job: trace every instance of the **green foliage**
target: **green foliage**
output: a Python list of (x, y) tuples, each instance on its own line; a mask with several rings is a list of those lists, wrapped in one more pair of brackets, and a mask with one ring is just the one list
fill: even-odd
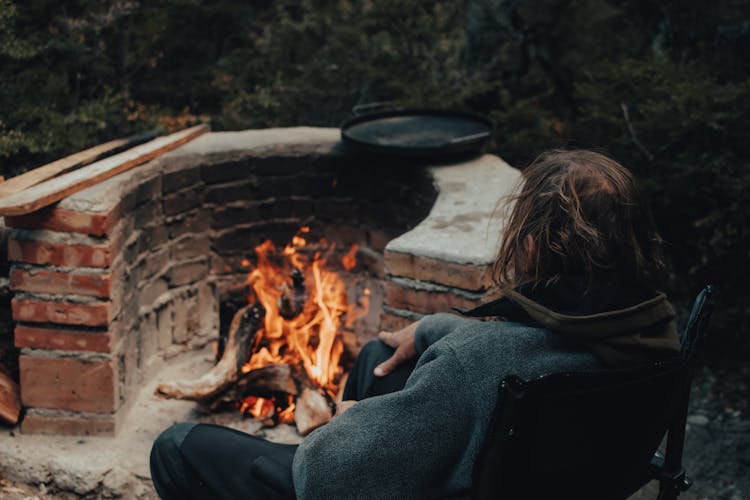
[(336, 126), (349, 116), (352, 105), (391, 99), (404, 106), (464, 107), (490, 116), (498, 128), (489, 148), (516, 165), (522, 165), (545, 149), (558, 146), (597, 148), (610, 153), (635, 171), (650, 194), (658, 222), (667, 241), (672, 267), (670, 294), (685, 301), (706, 281), (717, 284), (723, 306), (717, 344), (750, 346), (740, 335), (749, 328), (750, 298), (745, 286), (750, 245), (749, 152), (750, 75), (745, 57), (750, 51), (750, 3), (733, 0), (702, 2), (695, 0), (341, 0), (156, 0), (152, 1), (78, 0), (65, 2), (0, 0), (0, 166), (7, 177), (46, 160), (128, 133), (157, 126), (169, 129), (210, 118), (216, 130), (305, 124)]
[[(671, 287), (686, 297), (703, 283), (714, 282), (725, 295), (721, 299), (725, 307), (717, 319), (723, 334), (721, 340), (735, 346), (748, 345), (747, 339), (742, 337), (748, 326), (747, 262), (750, 257), (750, 172), (748, 168), (750, 128), (746, 119), (750, 110), (750, 79), (735, 81), (720, 81), (711, 67), (699, 63), (678, 64), (668, 60), (653, 58), (649, 60), (625, 60), (616, 65), (604, 66), (581, 82), (578, 89), (583, 105), (583, 115), (577, 123), (580, 137), (585, 137), (588, 144), (605, 144), (616, 157), (623, 158), (648, 187), (659, 227), (668, 243), (674, 276)], [(628, 110), (629, 128), (623, 113), (623, 106)]]

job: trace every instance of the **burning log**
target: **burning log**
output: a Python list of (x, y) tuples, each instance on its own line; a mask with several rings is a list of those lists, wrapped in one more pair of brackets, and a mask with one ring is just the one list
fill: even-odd
[(279, 312), (282, 317), (287, 320), (291, 320), (301, 313), (308, 298), (307, 292), (304, 281), (304, 274), (298, 268), (294, 268), (291, 273), (293, 285), (291, 288), (287, 283), (282, 284), (281, 295), (278, 302)]
[(207, 403), (209, 409), (214, 410), (224, 404), (243, 400), (249, 396), (270, 397), (280, 393), (284, 393), (294, 396), (299, 395), (299, 374), (295, 376), (295, 372), (289, 364), (268, 365), (251, 371), (243, 375), (229, 388), (214, 400)]
[(209, 409), (214, 410), (223, 403), (229, 403), (242, 400), (250, 396), (255, 396), (267, 398), (283, 394), (297, 397), (294, 415), (296, 425), (300, 435), (305, 436), (318, 427), (328, 422), (332, 417), (332, 402), (317, 389), (301, 366), (283, 365), (267, 365), (244, 374), (235, 384), (209, 405)]
[(156, 395), (170, 399), (184, 399), (202, 402), (212, 400), (224, 392), (238, 379), (242, 367), (249, 358), (255, 336), (261, 327), (265, 312), (261, 304), (257, 303), (241, 308), (235, 315), (230, 326), (228, 338), (222, 357), (212, 370), (196, 380), (190, 381), (177, 381), (160, 384), (156, 390)]
[(330, 421), (332, 417), (332, 411), (328, 400), (319, 392), (311, 388), (305, 388), (296, 400), (295, 415), (295, 422), (300, 435), (305, 436), (314, 430)]
[[(335, 410), (333, 398), (342, 373), (354, 360), (360, 348), (356, 335), (351, 329), (357, 317), (367, 313), (369, 302), (369, 289), (362, 290), (365, 296), (353, 306), (347, 304), (347, 290), (342, 276), (325, 267), (334, 246), (323, 242), (311, 245), (301, 235), (310, 231), (307, 227), (302, 229), (280, 253), (269, 239), (256, 247), (257, 263), (248, 275), (245, 284), (253, 289), (243, 291), (242, 297), (252, 294), (255, 305), (236, 310), (239, 304), (225, 305), (221, 316), (223, 323), (236, 311), (229, 328), (224, 325), (220, 331), (228, 331), (225, 337), (220, 336), (218, 362), (211, 371), (195, 381), (161, 384), (155, 392), (162, 397), (195, 400), (207, 411), (231, 405), (269, 425), (295, 422), (299, 433), (305, 435), (329, 421)], [(356, 264), (357, 247), (353, 246), (342, 260), (343, 269), (352, 270)], [(285, 273), (285, 269), (292, 269), (290, 280)]]
[(237, 401), (251, 396), (268, 397), (277, 396), (281, 394), (295, 396), (294, 420), (300, 435), (305, 436), (314, 430), (330, 421), (332, 417), (335, 404), (323, 391), (319, 390), (301, 365), (269, 365), (253, 370), (245, 374), (226, 395), (229, 396), (228, 401)]

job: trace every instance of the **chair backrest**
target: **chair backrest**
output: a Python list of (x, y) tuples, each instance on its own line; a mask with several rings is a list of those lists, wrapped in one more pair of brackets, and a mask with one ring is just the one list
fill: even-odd
[[(626, 369), (554, 374), (528, 381), (510, 375), (500, 383), (494, 420), (475, 468), (473, 496), (480, 499), (499, 498), (522, 499), (545, 498), (607, 499), (624, 498), (650, 479), (650, 461), (667, 431), (683, 424), (697, 345), (711, 313), (711, 290), (708, 286), (698, 296), (683, 337), (683, 355), (673, 359)], [(678, 432), (680, 441), (684, 435)]]

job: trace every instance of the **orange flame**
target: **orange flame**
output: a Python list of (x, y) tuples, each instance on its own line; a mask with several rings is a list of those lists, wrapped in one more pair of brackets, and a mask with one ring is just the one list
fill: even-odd
[(276, 398), (273, 397), (269, 399), (252, 396), (247, 397), (240, 405), (240, 411), (244, 414), (249, 414), (254, 418), (264, 420), (271, 418), (275, 415), (279, 422), (286, 423), (294, 423), (294, 414), (295, 404), (292, 396), (289, 395), (283, 405), (277, 403)]
[(351, 271), (356, 265), (356, 254), (360, 246), (355, 243), (351, 247), (347, 254), (342, 257), (341, 261), (343, 266), (346, 271)]
[[(327, 268), (326, 261), (336, 246), (322, 241), (312, 245), (301, 235), (309, 233), (309, 228), (303, 227), (280, 252), (270, 240), (256, 247), (257, 263), (251, 270), (246, 281), (252, 287), (254, 294), (249, 300), (258, 300), (265, 310), (264, 323), (254, 341), (254, 353), (242, 369), (244, 373), (272, 364), (285, 364), (302, 366), (311, 380), (332, 395), (336, 393), (343, 370), (340, 361), (344, 349), (340, 329), (351, 326), (356, 318), (367, 313), (369, 302), (369, 290), (365, 290), (365, 296), (352, 306), (347, 305), (345, 284), (338, 274)], [(249, 397), (242, 402), (241, 410), (258, 418), (267, 418), (275, 412), (280, 421), (293, 421), (294, 403), (292, 399), (279, 406), (271, 399)], [(299, 313), (288, 319), (283, 316), (279, 307), (284, 293), (288, 294), (290, 290), (300, 299), (296, 306)], [(356, 266), (357, 245), (353, 245), (341, 260), (343, 268), (349, 270)], [(304, 291), (298, 284), (295, 290), (291, 275), (296, 268), (304, 277)]]

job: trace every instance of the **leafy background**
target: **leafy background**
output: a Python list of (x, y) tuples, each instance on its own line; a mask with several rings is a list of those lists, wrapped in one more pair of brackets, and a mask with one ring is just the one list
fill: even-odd
[(717, 285), (720, 305), (708, 350), (714, 362), (750, 354), (747, 277), (750, 242), (750, 154), (750, 64), (750, 2), (735, 0), (467, 0), (463, 1), (419, 0), (153, 0), (148, 2), (100, 0), (0, 0), (0, 167), (6, 178), (53, 159), (113, 138), (155, 127), (172, 130), (207, 119), (216, 130), (296, 125), (339, 126), (355, 104), (392, 99), (401, 105), (461, 108), (486, 114), (497, 124), (489, 149), (520, 168), (548, 147), (590, 147), (612, 155), (638, 174), (649, 194), (660, 229), (669, 245), (670, 273), (668, 292), (683, 305), (708, 281)]

